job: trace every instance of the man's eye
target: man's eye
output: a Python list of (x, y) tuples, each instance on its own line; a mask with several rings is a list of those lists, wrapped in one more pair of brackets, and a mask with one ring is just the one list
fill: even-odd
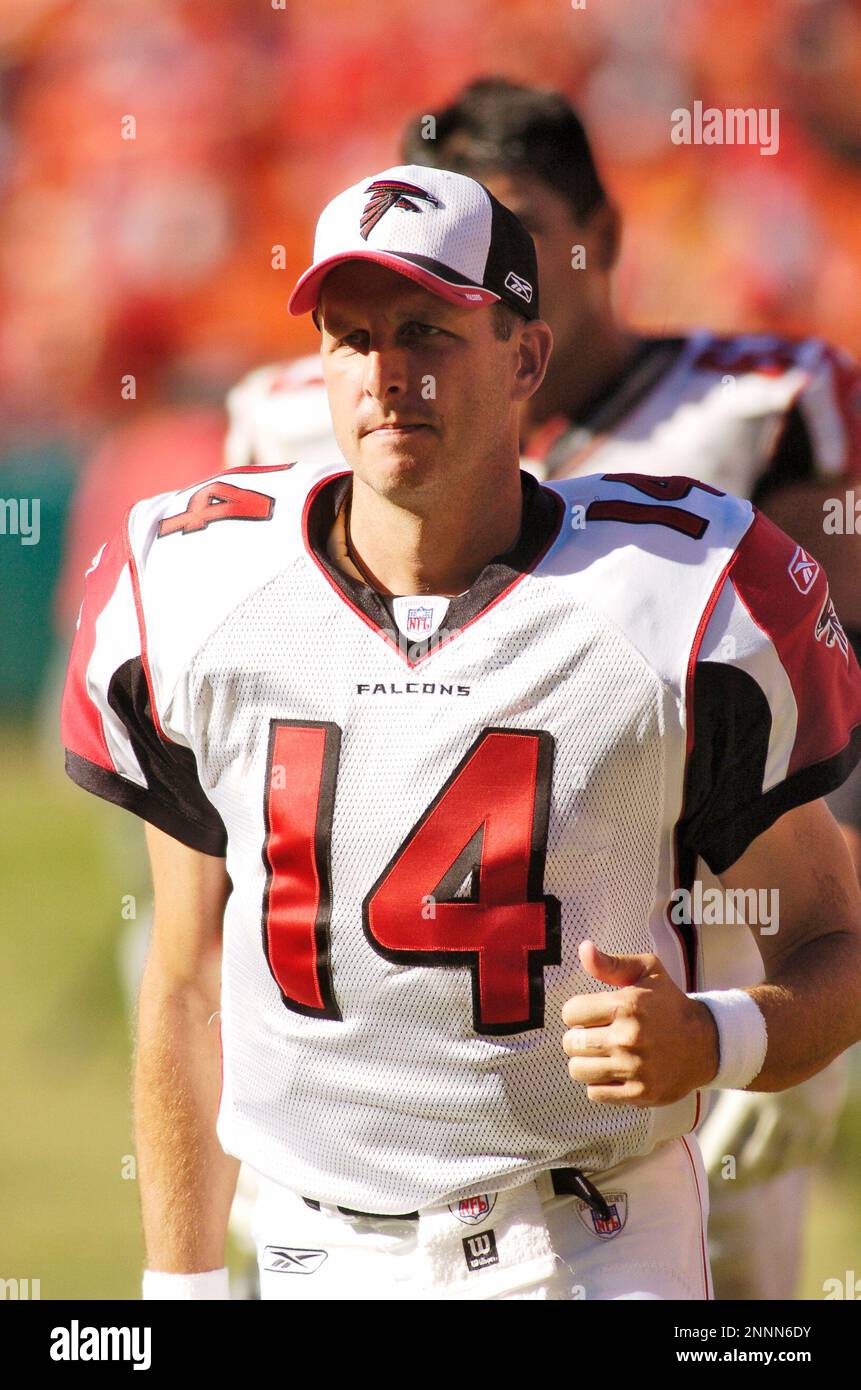
[[(401, 331), (401, 336), (414, 336), (424, 338), (435, 336), (445, 336), (445, 331), (434, 325), (417, 321), (412, 321), (403, 325)], [(355, 330), (348, 333), (343, 333), (337, 336), (337, 345), (359, 350), (367, 346), (368, 336), (366, 330)]]

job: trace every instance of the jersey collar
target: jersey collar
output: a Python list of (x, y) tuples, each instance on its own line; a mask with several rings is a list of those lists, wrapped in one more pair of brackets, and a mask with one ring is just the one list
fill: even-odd
[(521, 471), (523, 510), (520, 534), (511, 550), (491, 559), (467, 590), (451, 600), (445, 619), (446, 637), (411, 643), (404, 649), (403, 642), (392, 641), (390, 635), (397, 625), (384, 597), (369, 585), (345, 574), (333, 564), (327, 552), (326, 541), (351, 483), (352, 474), (348, 471), (325, 479), (311, 492), (306, 506), (303, 527), (306, 549), (341, 599), (399, 651), (409, 666), (414, 666), (445, 646), (505, 597), (537, 564), (558, 536), (564, 513), (564, 502), (558, 493), (543, 487), (531, 476)]

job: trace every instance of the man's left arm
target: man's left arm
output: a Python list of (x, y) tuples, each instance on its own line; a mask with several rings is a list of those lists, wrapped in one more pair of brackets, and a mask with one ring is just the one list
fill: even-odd
[[(861, 892), (841, 831), (822, 800), (816, 800), (789, 811), (760, 835), (720, 878), (725, 888), (776, 892), (776, 933), (756, 937), (766, 970), (766, 982), (744, 991), (754, 999), (765, 1020), (768, 1044), (762, 1068), (746, 1089), (778, 1092), (811, 1077), (861, 1037)], [(589, 1100), (650, 1106), (671, 1104), (714, 1080), (721, 1062), (717, 1028), (708, 1005), (683, 993), (655, 955), (608, 955), (586, 941), (580, 948), (582, 967), (612, 990), (577, 995), (567, 1001), (561, 1015), (567, 1029), (561, 1040), (571, 1078), (586, 1085)]]
[(719, 877), (725, 888), (764, 890), (774, 893), (776, 932), (756, 936), (766, 973), (765, 982), (748, 990), (765, 1017), (769, 1043), (763, 1068), (747, 1089), (759, 1091), (780, 1091), (812, 1076), (861, 1037), (861, 892), (849, 854), (836, 821), (821, 799), (789, 811), (753, 842), (741, 857)]
[(685, 690), (686, 761), (682, 818), (675, 827), (678, 882), (690, 888), (699, 859), (722, 881), (725, 890), (765, 890), (777, 895), (778, 931), (757, 937), (767, 980), (744, 991), (719, 991), (710, 999), (685, 995), (656, 954), (608, 955), (588, 940), (580, 945), (581, 966), (590, 977), (613, 988), (574, 996), (562, 1008), (570, 1076), (587, 1086), (589, 1100), (646, 1105), (668, 1105), (711, 1083), (734, 1089), (782, 1091), (812, 1076), (861, 1037), (861, 892), (846, 845), (822, 797), (848, 777), (861, 752), (861, 672), (831, 603), (824, 571), (799, 560), (796, 543), (761, 514), (754, 514), (712, 599), (710, 616), (694, 650), (696, 659)]

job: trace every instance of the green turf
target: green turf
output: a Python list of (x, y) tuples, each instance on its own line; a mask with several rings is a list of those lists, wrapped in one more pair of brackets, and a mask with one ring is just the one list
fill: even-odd
[(123, 1158), (132, 1152), (128, 1069), (129, 1039), (116, 968), (116, 939), (122, 924), (121, 885), (101, 847), (106, 818), (111, 811), (44, 768), (26, 740), (6, 730), (3, 735), (0, 816), (4, 888), (0, 910), (0, 976), (2, 980), (0, 1104), (4, 1118), (0, 1143), (4, 1214), (0, 1239), (0, 1276), (41, 1280), (41, 1297), (135, 1298), (142, 1250), (138, 1224), (136, 1183), (122, 1179)]

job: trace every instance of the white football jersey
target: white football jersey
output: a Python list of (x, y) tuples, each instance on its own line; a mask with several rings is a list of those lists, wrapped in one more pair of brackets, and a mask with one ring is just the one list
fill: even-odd
[(228, 429), (225, 442), (225, 464), (228, 469), (254, 464), (267, 467), (294, 462), (299, 459), (307, 466), (337, 461), (341, 453), (334, 437), (328, 400), (321, 369), (320, 358), (318, 354), (291, 361), (262, 366), (248, 373), (227, 394)]
[(572, 424), (557, 420), (531, 466), (544, 479), (610, 472), (683, 473), (757, 502), (773, 487), (805, 477), (857, 477), (861, 472), (861, 372), (850, 356), (816, 339), (794, 341), (763, 335), (720, 336), (702, 329), (684, 337), (646, 340), (640, 355), (616, 383), (583, 412), (583, 421)]
[(560, 1010), (571, 995), (605, 988), (582, 971), (576, 948), (587, 937), (609, 952), (656, 952), (681, 988), (697, 987), (697, 931), (671, 922), (667, 904), (701, 856), (719, 873), (783, 812), (838, 785), (861, 754), (861, 673), (831, 606), (822, 569), (750, 505), (687, 478), (587, 477), (543, 487), (523, 472), (524, 522), (518, 545), (486, 567), (435, 631), (421, 598), (406, 606), (401, 633), (379, 595), (333, 568), (324, 543), (351, 480), (348, 471), (300, 466), (238, 469), (197, 487), (139, 502), (89, 573), (62, 706), (68, 772), (80, 785), (139, 814), (196, 849), (225, 857), (233, 888), (225, 914), (222, 999), (223, 1083), (217, 1130), (223, 1149), (303, 1196), (360, 1210), (399, 1214), (475, 1192), (508, 1188), (551, 1166), (599, 1172), (695, 1126), (699, 1097), (656, 1109), (592, 1104), (568, 1075)]
[[(558, 417), (532, 434), (521, 466), (541, 480), (620, 470), (691, 476), (760, 503), (774, 487), (806, 478), (854, 478), (861, 474), (861, 375), (857, 364), (846, 354), (815, 338), (794, 341), (765, 334), (721, 335), (700, 328), (682, 337), (646, 340), (637, 359), (583, 414), (576, 424)], [(230, 392), (227, 403), (230, 420), (226, 456), (227, 467), (250, 463), (330, 462), (337, 454), (318, 355), (270, 366), (252, 372)], [(763, 979), (763, 963), (753, 934), (744, 926), (705, 924), (701, 939), (704, 987), (721, 988), (754, 984)], [(719, 885), (703, 862), (696, 871), (706, 891)]]

